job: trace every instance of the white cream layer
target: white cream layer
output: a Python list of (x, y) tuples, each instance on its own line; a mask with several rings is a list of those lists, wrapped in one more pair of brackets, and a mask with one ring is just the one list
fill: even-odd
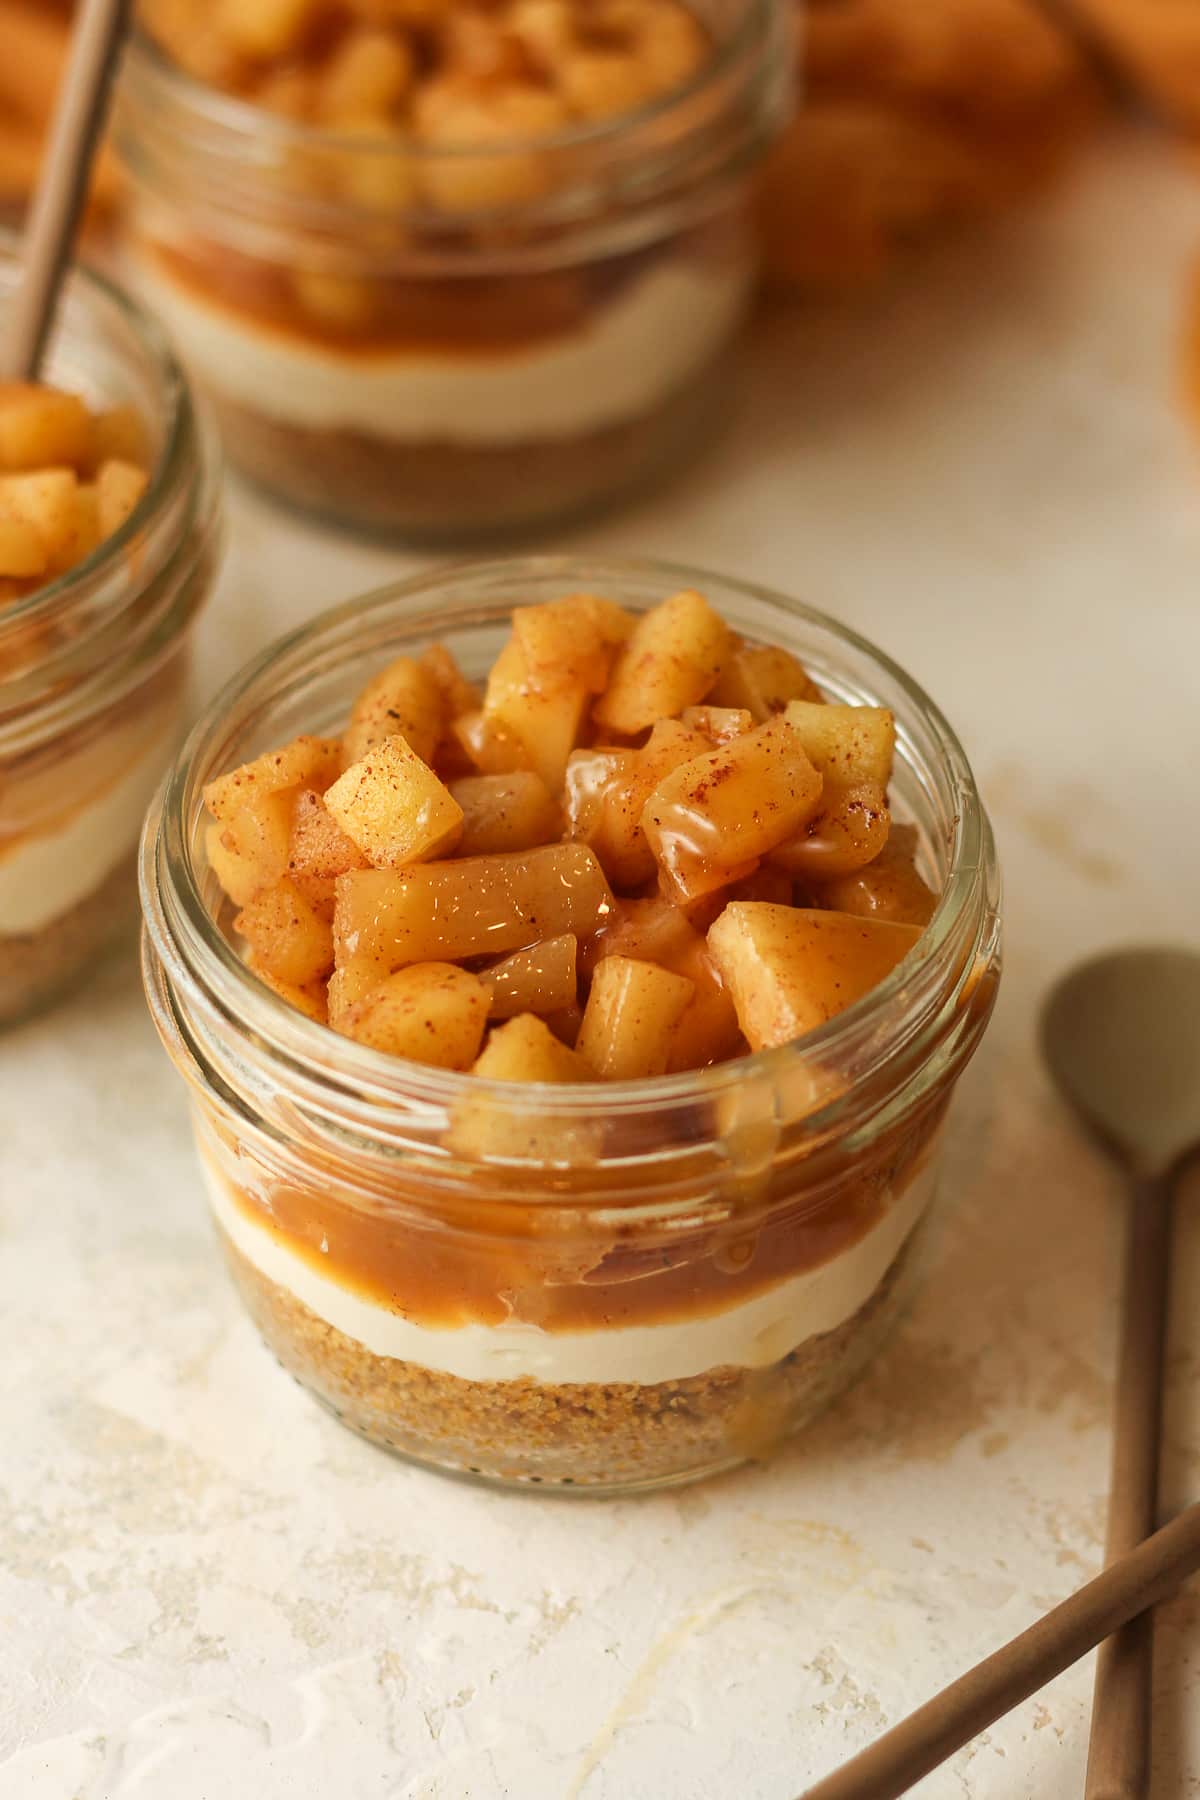
[(730, 336), (746, 305), (750, 283), (746, 270), (681, 259), (657, 263), (598, 308), (578, 331), (492, 354), (424, 350), (350, 355), (288, 337), (211, 302), (171, 278), (161, 262), (142, 258), (140, 275), (153, 309), (173, 334), (198, 378), (240, 405), (297, 428), (355, 431), (397, 441), (492, 446), (576, 437), (647, 413), (701, 369)]
[(40, 834), (24, 836), (7, 851), (0, 837), (0, 938), (41, 931), (89, 895), (136, 846), (146, 812), (164, 768), (168, 750), (167, 738), (156, 740), (114, 784), (84, 804), (59, 827)]
[(425, 1327), (344, 1288), (288, 1248), (269, 1226), (259, 1226), (234, 1199), (220, 1176), (202, 1156), (206, 1184), (217, 1221), (238, 1250), (270, 1281), (295, 1295), (308, 1309), (377, 1356), (398, 1359), (467, 1380), (533, 1379), (545, 1383), (629, 1383), (646, 1385), (698, 1375), (721, 1366), (756, 1368), (774, 1363), (808, 1339), (835, 1329), (865, 1304), (927, 1208), (936, 1181), (936, 1154), (863, 1239), (828, 1263), (787, 1280), (736, 1307), (700, 1318), (645, 1325), (551, 1333), (515, 1319), (495, 1326), (469, 1324), (443, 1328)]

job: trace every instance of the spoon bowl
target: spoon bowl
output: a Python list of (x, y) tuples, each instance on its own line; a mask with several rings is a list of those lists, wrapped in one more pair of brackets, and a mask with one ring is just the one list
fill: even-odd
[(1175, 948), (1135, 948), (1101, 956), (1077, 967), (1053, 990), (1042, 1017), (1043, 1052), (1058, 1085), (1094, 1133), (1129, 1167), (1144, 1177), (1164, 1173), (1200, 1140), (1200, 954)]
[[(1109, 1561), (1133, 1549), (1155, 1529), (1173, 1191), (1184, 1162), (1200, 1144), (1200, 955), (1175, 948), (1145, 948), (1108, 954), (1078, 967), (1053, 990), (1043, 1015), (1042, 1034), (1046, 1060), (1063, 1093), (1095, 1135), (1126, 1168), (1129, 1192), (1121, 1334), (1116, 1382), (1107, 1543)], [(1151, 1779), (1152, 1615), (1146, 1611), (1105, 1642), (1098, 1658), (1084, 1800), (1148, 1800)]]

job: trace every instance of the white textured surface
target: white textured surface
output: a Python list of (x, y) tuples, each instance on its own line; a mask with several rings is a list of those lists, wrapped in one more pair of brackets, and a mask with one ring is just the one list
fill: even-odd
[[(848, 1400), (774, 1464), (675, 1495), (605, 1505), (493, 1495), (411, 1471), (356, 1441), (279, 1374), (243, 1317), (215, 1256), (178, 1081), (160, 1055), (127, 960), (66, 1009), (0, 1042), (0, 1236), (4, 1289), (0, 1400), (0, 1794), (32, 1800), (794, 1800), (805, 1784), (1098, 1568), (1118, 1247), (1114, 1181), (1061, 1115), (1036, 1064), (1034, 1007), (1045, 982), (1076, 955), (1121, 939), (1196, 935), (1200, 458), (1172, 400), (1184, 275), (1200, 245), (1200, 182), (1165, 152), (1133, 143), (1103, 154), (1053, 206), (937, 257), (923, 278), (836, 320), (794, 314), (766, 320), (748, 360), (747, 394), (730, 441), (663, 497), (572, 541), (673, 553), (796, 589), (874, 634), (946, 700), (985, 782), (1007, 861), (1009, 965), (996, 1022), (951, 1125), (950, 1176), (961, 1194), (928, 1286), (905, 1328)], [(414, 560), (338, 542), (239, 500), (236, 553), (206, 639), (215, 676), (282, 623)], [(925, 1800), (1075, 1800), (1084, 1768), (1090, 1664), (1083, 1664), (995, 1727), (919, 1790)], [(1200, 1597), (1195, 1588), (1163, 1612), (1157, 1678), (1158, 1800), (1200, 1793)], [(1200, 1491), (1200, 1204), (1181, 1223), (1166, 1462), (1168, 1503)]]

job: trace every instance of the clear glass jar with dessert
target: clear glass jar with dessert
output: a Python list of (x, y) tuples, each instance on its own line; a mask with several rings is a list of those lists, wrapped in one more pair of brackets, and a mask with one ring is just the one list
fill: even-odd
[(134, 182), (132, 248), (143, 289), (217, 405), (231, 456), (259, 483), (301, 506), (358, 526), (443, 537), (518, 528), (586, 508), (667, 468), (708, 437), (722, 358), (745, 312), (757, 261), (748, 211), (750, 173), (790, 105), (789, 0), (493, 0), (483, 7), (452, 0), (305, 0), (212, 7), (203, 0), (149, 0), (125, 70), (117, 140)]
[[(217, 511), (211, 436), (198, 425), (185, 378), (157, 326), (122, 294), (94, 274), (76, 270), (69, 278), (42, 385), (0, 384), (0, 1026), (26, 1015), (79, 977), (122, 926), (137, 921), (136, 853), (143, 815), (184, 730), (191, 625), (212, 578)], [(0, 314), (15, 285), (16, 269), (11, 241), (0, 238)]]
[(158, 1031), (190, 1087), (201, 1166), (224, 1251), (251, 1314), (282, 1364), (357, 1431), (425, 1464), (504, 1482), (622, 1491), (691, 1478), (762, 1453), (803, 1424), (865, 1364), (913, 1287), (932, 1207), (945, 1109), (991, 1010), (998, 964), (997, 873), (990, 830), (961, 748), (939, 712), (897, 666), (830, 619), (775, 594), (666, 565), (546, 558), (457, 566), (339, 608), (267, 652), (220, 695), (185, 747), (143, 840), (144, 974)]

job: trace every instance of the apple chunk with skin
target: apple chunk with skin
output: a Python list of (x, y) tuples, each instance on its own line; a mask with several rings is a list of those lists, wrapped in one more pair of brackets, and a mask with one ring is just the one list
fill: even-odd
[(914, 926), (812, 909), (797, 909), (761, 902), (730, 902), (708, 933), (708, 945), (734, 1002), (741, 1028), (753, 1050), (789, 1043), (836, 1016), (884, 980), (916, 943), (922, 931)]
[(324, 794), (325, 807), (336, 823), (376, 868), (392, 868), (433, 858), (457, 843), (464, 813), (449, 791), (400, 734), (387, 737), (341, 776)]

